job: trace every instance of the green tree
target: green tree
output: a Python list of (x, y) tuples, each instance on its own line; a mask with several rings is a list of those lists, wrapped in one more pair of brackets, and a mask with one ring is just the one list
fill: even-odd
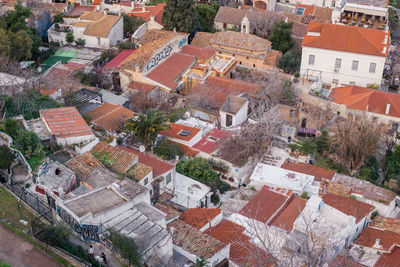
[(159, 3), (163, 3), (166, 1), (164, 0), (151, 0), (145, 3), (147, 4), (145, 5), (149, 6), (153, 6)]
[(66, 35), (66, 41), (68, 44), (72, 44), (74, 41), (74, 36), (72, 32), (68, 32)]
[(170, 127), (167, 123), (167, 118), (161, 113), (156, 110), (151, 110), (146, 114), (140, 114), (136, 117), (129, 119), (125, 122), (124, 130), (131, 133), (135, 136), (141, 139), (147, 146), (152, 148), (155, 140), (159, 132), (163, 130), (166, 130)]
[(129, 261), (129, 265), (138, 266), (142, 266), (141, 259), (141, 258), (138, 252), (138, 248), (134, 240), (133, 239), (121, 234), (115, 230), (113, 229), (109, 229), (110, 235), (110, 240), (113, 246), (117, 249), (118, 249), (121, 254), (123, 258), (127, 259)]
[(399, 27), (399, 23), (396, 10), (394, 8), (390, 8), (388, 9), (389, 13), (389, 27), (391, 31), (395, 30)]
[(64, 23), (63, 16), (64, 18), (64, 13), (59, 13), (55, 15), (54, 15), (53, 19), (53, 23)]
[(0, 28), (0, 55), (4, 56), (8, 56), (11, 55), (12, 47), (12, 45), (11, 40), (10, 40), (8, 35), (8, 31), (5, 29)]
[(43, 162), (45, 155), (41, 141), (39, 137), (33, 132), (22, 129), (18, 131), (18, 137), (14, 140), (14, 144), (18, 150), (22, 152), (27, 159), (32, 169), (34, 169), (39, 166)]
[(0, 170), (4, 170), (9, 168), (11, 165), (15, 157), (13, 153), (11, 151), (6, 145), (2, 145), (1, 147), (0, 145)]
[(281, 51), (282, 53), (286, 53), (289, 50), (294, 46), (294, 43), (291, 37), (291, 32), (293, 23), (287, 23), (283, 21), (274, 24), (272, 31), (268, 39), (272, 42), (272, 47), (273, 49)]
[(207, 185), (215, 192), (218, 190), (222, 193), (226, 191), (230, 190), (230, 186), (224, 182), (219, 179), (219, 174), (213, 169), (211, 163), (205, 159), (201, 158), (193, 158), (186, 161), (184, 160), (179, 161), (176, 167), (177, 172), (178, 172)]
[(7, 25), (7, 29), (13, 32), (17, 32), (21, 30), (26, 30), (27, 28), (26, 19), (28, 19), (32, 14), (30, 8), (22, 6), (19, 2), (18, 4), (14, 6), (14, 9), (9, 11), (5, 13), (4, 18), (5, 21)]
[(198, 258), (196, 260), (195, 267), (205, 267), (209, 265), (209, 261), (205, 258), (203, 257)]
[(18, 130), (22, 129), (22, 128), (18, 121), (14, 119), (8, 118), (8, 119), (4, 121), (0, 128), (3, 131), (9, 135), (14, 139), (16, 139), (18, 136)]
[(154, 152), (159, 156), (166, 160), (170, 160), (175, 159), (175, 156), (178, 155), (179, 157), (183, 155), (182, 148), (181, 150), (180, 146), (167, 140), (168, 139), (163, 139), (162, 141), (158, 143), (156, 147), (154, 148)]
[(212, 32), (214, 23), (214, 19), (219, 9), (219, 4), (213, 1), (211, 5), (205, 4), (199, 4), (195, 6), (195, 8), (198, 18), (200, 26), (200, 31), (211, 32)]
[(45, 242), (45, 243), (53, 246), (64, 247), (64, 246), (66, 242), (69, 238), (72, 232), (71, 228), (67, 227), (63, 225), (46, 225), (43, 229), (39, 236), (41, 240)]
[(300, 65), (301, 61), (301, 53), (300, 49), (292, 48), (283, 55), (280, 59), (278, 63), (278, 67), (283, 70), (287, 73), (295, 73)]
[(162, 20), (165, 30), (171, 30), (175, 29), (180, 32), (194, 33), (198, 26), (198, 20), (196, 12), (194, 6), (194, 0), (166, 0), (166, 6), (164, 7), (164, 11)]
[(33, 39), (31, 37), (26, 30), (19, 30), (19, 31), (15, 33), (10, 33), (9, 31), (9, 38), (11, 38), (12, 47), (11, 56), (16, 59), (20, 61), (21, 60), (26, 60), (31, 58), (32, 56), (32, 51), (34, 43)]
[(136, 16), (131, 16), (124, 14), (123, 13), (124, 31), (124, 37), (126, 38), (130, 38), (135, 31), (143, 24), (146, 22), (141, 18), (135, 17)]

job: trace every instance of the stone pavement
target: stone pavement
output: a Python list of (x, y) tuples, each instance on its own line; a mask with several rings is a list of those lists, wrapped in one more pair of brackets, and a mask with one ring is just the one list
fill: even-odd
[(54, 260), (32, 244), (27, 241), (13, 232), (9, 230), (2, 225), (0, 225), (0, 260), (5, 262), (9, 264), (14, 267), (24, 267), (28, 266), (35, 267), (49, 266), (55, 267), (62, 266), (61, 264)]

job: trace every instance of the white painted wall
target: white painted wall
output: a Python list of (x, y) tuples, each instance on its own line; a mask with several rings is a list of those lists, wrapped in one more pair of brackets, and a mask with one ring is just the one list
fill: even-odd
[(221, 210), (220, 214), (219, 214), (210, 221), (205, 225), (198, 230), (202, 232), (203, 232), (208, 229), (208, 228), (213, 227), (219, 223), (223, 218), (223, 214)]
[[(209, 262), (209, 266), (213, 267), (223, 260), (229, 258), (230, 244), (229, 244), (216, 253), (211, 257), (207, 259)], [(196, 262), (197, 256), (191, 253), (186, 251), (180, 247), (175, 245), (173, 245), (173, 249), (184, 256), (188, 259), (194, 263)]]
[[(138, 183), (139, 184), (149, 189), (150, 190), (154, 189), (153, 188), (151, 182), (152, 184), (153, 178), (153, 171), (150, 171), (146, 176), (141, 179)], [(147, 179), (147, 184), (145, 184), (145, 180)]]
[(336, 7), (340, 7), (341, 1), (342, 0), (302, 0), (296, 2), (301, 4), (308, 5), (312, 5), (322, 7), (326, 7), (331, 8)]
[[(365, 87), (370, 84), (374, 84), (381, 85), (383, 71), (386, 58), (382, 53), (382, 57), (367, 55), (331, 50), (307, 47), (302, 47), (302, 56), (300, 74), (302, 75), (306, 74), (308, 68), (310, 70), (322, 71), (322, 77), (323, 82), (330, 83), (335, 79), (341, 84), (351, 85), (350, 82), (355, 82), (356, 85)], [(340, 58), (342, 61), (341, 66), (337, 73), (335, 71), (335, 64), (336, 58)], [(375, 73), (369, 73), (370, 63), (376, 63)], [(357, 71), (352, 70), (352, 63), (354, 60), (359, 62)], [(309, 56), (314, 54), (315, 58), (314, 65), (309, 65)]]
[(169, 140), (185, 145), (191, 147), (197, 143), (202, 139), (202, 130), (201, 130), (189, 140), (188, 141), (176, 138), (174, 138), (168, 137)]
[(224, 111), (220, 110), (220, 118), (222, 127), (228, 127), (226, 124), (226, 115), (228, 114), (232, 116), (232, 124), (230, 127), (236, 126), (241, 124), (247, 120), (248, 108), (248, 101), (246, 101), (246, 102), (240, 109), (236, 114), (228, 113)]
[(66, 145), (78, 144), (82, 142), (83, 143), (88, 143), (92, 141), (95, 137), (95, 136), (93, 133), (92, 135), (80, 136), (70, 137), (64, 138), (56, 137), (57, 144), (65, 146)]

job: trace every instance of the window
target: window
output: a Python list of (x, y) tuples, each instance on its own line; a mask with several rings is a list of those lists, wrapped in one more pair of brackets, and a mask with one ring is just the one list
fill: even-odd
[(183, 130), (179, 132), (179, 135), (182, 136), (189, 136), (191, 132), (192, 131), (187, 130)]
[(332, 1), (332, 7), (334, 8), (336, 3), (334, 2), (336, 1)]
[(340, 115), (340, 111), (337, 111), (337, 115)]
[(339, 83), (338, 79), (333, 79), (332, 83), (337, 84)]
[(353, 70), (357, 71), (358, 69), (358, 63), (360, 62), (356, 61), (353, 61), (352, 64), (352, 70)]
[(148, 183), (148, 178), (145, 178), (144, 183), (144, 185), (147, 185)]
[(248, 55), (247, 57), (246, 55), (246, 59), (249, 59)]
[(171, 173), (168, 173), (166, 177), (166, 184), (169, 184), (171, 180)]
[(350, 86), (354, 86), (355, 84), (355, 82), (354, 81), (350, 81), (349, 85), (350, 83)]
[(254, 63), (253, 65), (254, 69), (256, 66)]
[(305, 8), (301, 7), (299, 7), (296, 9), (296, 13), (294, 14), (299, 15), (303, 16), (305, 11)]
[(153, 195), (153, 191), (151, 189), (150, 191), (150, 195)]
[(397, 132), (399, 127), (399, 124), (397, 123), (393, 123), (392, 126), (392, 132)]
[(309, 55), (309, 60), (308, 64), (310, 65), (314, 65), (315, 59), (315, 55)]
[(226, 124), (225, 122), (226, 126), (227, 127), (228, 127), (232, 125), (233, 117), (231, 115), (227, 114), (226, 115)]
[(227, 28), (227, 24), (225, 23), (223, 23), (223, 29), (226, 29)]
[(375, 73), (376, 67), (376, 63), (370, 63), (369, 72), (370, 73)]
[(340, 69), (341, 67), (342, 60), (338, 58), (336, 58), (335, 63), (335, 68)]
[(240, 60), (239, 64), (242, 65), (242, 62)]

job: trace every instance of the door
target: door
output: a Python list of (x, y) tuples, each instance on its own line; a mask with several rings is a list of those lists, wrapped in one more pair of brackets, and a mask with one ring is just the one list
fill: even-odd
[(228, 127), (232, 125), (232, 123), (233, 119), (231, 115), (227, 114), (226, 115), (226, 127)]

